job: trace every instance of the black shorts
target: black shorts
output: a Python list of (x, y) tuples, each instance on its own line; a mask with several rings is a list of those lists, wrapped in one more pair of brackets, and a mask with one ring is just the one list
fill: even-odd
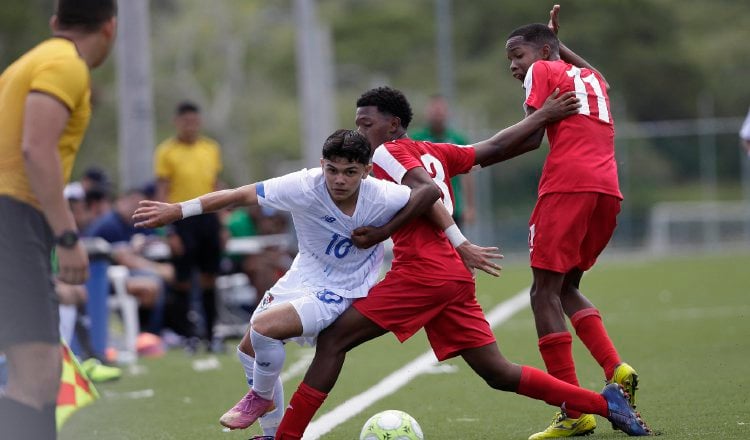
[(53, 245), (53, 235), (43, 214), (32, 206), (7, 196), (0, 196), (0, 257), (0, 351), (7, 347), (23, 343), (42, 342), (57, 344), (60, 342), (58, 301), (54, 287), (50, 255)]
[(198, 269), (201, 274), (218, 274), (222, 255), (221, 236), (221, 230), (222, 226), (218, 217), (214, 212), (180, 220), (174, 224), (176, 234), (181, 238), (184, 249), (183, 255), (173, 257), (173, 263), (175, 268), (177, 280), (182, 282), (190, 280), (194, 268)]

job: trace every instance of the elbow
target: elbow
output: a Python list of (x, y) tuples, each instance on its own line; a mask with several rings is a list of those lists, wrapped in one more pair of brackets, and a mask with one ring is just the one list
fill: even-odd
[(438, 186), (434, 184), (432, 184), (428, 186), (427, 198), (431, 201), (429, 202), (433, 203), (436, 201), (441, 198), (442, 193)]
[(29, 148), (26, 146), (22, 146), (22, 155), (24, 163), (28, 166), (28, 165), (36, 163), (41, 157), (37, 149)]

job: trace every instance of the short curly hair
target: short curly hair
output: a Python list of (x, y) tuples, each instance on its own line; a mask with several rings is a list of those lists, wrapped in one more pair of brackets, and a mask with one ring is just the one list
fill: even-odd
[(518, 36), (522, 37), (525, 42), (530, 43), (537, 47), (540, 47), (546, 44), (549, 45), (553, 52), (558, 53), (559, 51), (559, 39), (547, 25), (540, 23), (534, 23), (519, 27), (513, 31), (508, 35), (507, 40)]
[(407, 129), (413, 117), (413, 113), (410, 104), (402, 92), (396, 89), (385, 86), (369, 90), (362, 94), (356, 103), (357, 107), (376, 106), (379, 112), (387, 113), (400, 119), (402, 128)]
[(323, 158), (329, 160), (336, 158), (342, 158), (354, 162), (366, 165), (370, 164), (372, 153), (372, 149), (368, 139), (354, 130), (339, 129), (329, 136), (324, 143), (322, 151)]

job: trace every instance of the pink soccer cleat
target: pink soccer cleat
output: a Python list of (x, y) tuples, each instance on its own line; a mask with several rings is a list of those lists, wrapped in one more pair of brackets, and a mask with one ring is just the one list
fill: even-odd
[(244, 397), (220, 418), (220, 424), (232, 430), (239, 429), (244, 429), (250, 426), (259, 418), (265, 414), (276, 409), (273, 400), (265, 399), (256, 394), (252, 389)]

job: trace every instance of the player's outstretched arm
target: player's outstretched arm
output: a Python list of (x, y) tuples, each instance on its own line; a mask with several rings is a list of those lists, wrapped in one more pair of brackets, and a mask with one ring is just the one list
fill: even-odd
[[(597, 72), (604, 82), (607, 89), (609, 89), (609, 84), (601, 73), (583, 58), (574, 52), (560, 41), (559, 47), (560, 49), (560, 58), (564, 61), (578, 67), (587, 68), (590, 70)], [(559, 15), (560, 5), (554, 5), (550, 13), (550, 18), (548, 24), (549, 29), (553, 31), (557, 36), (560, 27), (559, 24)]]
[(450, 214), (441, 200), (435, 202), (426, 215), (438, 228), (444, 231), (448, 239), (456, 250), (466, 267), (473, 273), (477, 269), (481, 270), (491, 275), (498, 277), (503, 267), (491, 260), (504, 258), (497, 247), (484, 247), (473, 244), (467, 239), (463, 235)]
[(474, 144), (475, 150), (475, 163), (484, 167), (506, 160), (535, 149), (539, 147), (543, 138), (546, 124), (578, 113), (580, 103), (573, 92), (567, 92), (559, 96), (559, 89), (556, 89), (547, 99), (540, 109), (532, 113), (523, 120), (499, 132), (489, 139)]
[(362, 249), (371, 247), (385, 240), (400, 227), (414, 218), (425, 213), (439, 198), (441, 193), (439, 189), (425, 169), (420, 166), (407, 171), (400, 183), (411, 187), (410, 198), (405, 206), (387, 223), (380, 227), (367, 226), (358, 228), (353, 231), (352, 240), (355, 246)]
[(166, 225), (187, 217), (200, 214), (238, 206), (248, 206), (258, 204), (256, 184), (251, 184), (240, 187), (208, 193), (198, 198), (179, 203), (166, 203), (150, 200), (141, 201), (139, 208), (135, 211), (133, 218), (135, 227), (146, 228), (152, 228)]

